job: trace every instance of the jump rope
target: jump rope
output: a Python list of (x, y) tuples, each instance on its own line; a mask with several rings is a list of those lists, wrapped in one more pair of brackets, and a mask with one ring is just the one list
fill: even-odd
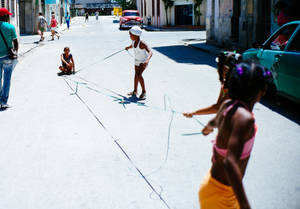
[[(171, 208), (166, 201), (162, 196), (163, 189), (160, 185), (160, 191), (156, 190), (147, 177), (161, 170), (166, 163), (168, 159), (170, 148), (171, 130), (175, 114), (179, 114), (182, 115), (182, 112), (175, 111), (172, 107), (171, 99), (165, 94), (164, 97), (164, 108), (152, 106), (149, 106), (144, 103), (137, 100), (132, 101), (127, 97), (112, 90), (107, 88), (101, 87), (97, 84), (90, 81), (80, 76), (74, 75), (73, 76), (82, 80), (82, 82), (75, 81), (74, 79), (64, 76), (63, 79), (68, 86), (72, 92), (70, 95), (75, 95), (85, 106), (101, 127), (105, 130), (112, 140), (129, 161), (150, 188), (152, 191), (150, 195), (152, 199), (152, 194), (156, 194), (159, 198), (166, 206), (167, 208), (171, 209)], [(126, 108), (124, 104), (125, 102), (131, 103), (135, 103), (139, 106), (141, 106), (149, 108), (166, 112), (171, 112), (171, 118), (168, 127), (167, 141), (166, 152), (164, 156), (164, 159), (160, 166), (156, 169), (147, 174), (144, 174), (133, 161), (128, 154), (120, 144), (117, 139), (113, 136), (88, 104), (82, 98), (78, 93), (78, 87), (81, 86), (94, 92), (114, 99), (122, 104), (124, 108)], [(92, 65), (96, 64), (120, 53), (126, 49), (121, 50), (116, 52), (106, 57), (99, 61), (92, 63)], [(91, 87), (91, 83), (97, 87), (107, 91), (115, 95), (108, 94), (96, 88)], [(204, 126), (204, 124), (195, 118), (193, 118), (196, 122), (202, 126)], [(73, 82), (76, 86), (74, 90), (69, 82)], [(84, 67), (77, 71), (77, 73), (87, 68)], [(196, 135), (194, 134), (186, 134), (182, 136)], [(133, 56), (127, 51), (132, 58)], [(167, 107), (167, 100), (169, 104)], [(202, 133), (195, 133), (200, 135)], [(166, 108), (169, 107), (169, 110)]]

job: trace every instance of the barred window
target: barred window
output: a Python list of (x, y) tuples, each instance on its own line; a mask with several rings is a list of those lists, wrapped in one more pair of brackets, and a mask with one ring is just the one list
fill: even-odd
[(0, 7), (3, 8), (5, 7), (5, 0), (1, 0), (1, 4)]

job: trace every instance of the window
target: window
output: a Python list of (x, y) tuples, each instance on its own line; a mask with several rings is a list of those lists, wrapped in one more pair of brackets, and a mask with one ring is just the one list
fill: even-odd
[(300, 52), (300, 31), (298, 31), (298, 32), (294, 38), (293, 39), (289, 47), (288, 51), (295, 51)]
[(5, 7), (5, 0), (1, 0), (1, 4), (0, 7), (3, 8)]
[(286, 26), (285, 26), (281, 28), (278, 32), (274, 34), (265, 46), (264, 48), (266, 49), (277, 50), (283, 50), (297, 27), (298, 27), (298, 24), (291, 24)]

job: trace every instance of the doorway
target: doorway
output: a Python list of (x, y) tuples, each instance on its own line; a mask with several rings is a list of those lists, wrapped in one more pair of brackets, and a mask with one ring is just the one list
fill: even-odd
[(231, 22), (231, 40), (234, 42), (238, 42), (239, 40), (239, 20), (241, 12), (241, 0), (234, 0), (233, 3), (233, 12)]
[(192, 4), (188, 4), (190, 5), (179, 5), (175, 6), (175, 24), (178, 25), (192, 25), (193, 23), (193, 8)]

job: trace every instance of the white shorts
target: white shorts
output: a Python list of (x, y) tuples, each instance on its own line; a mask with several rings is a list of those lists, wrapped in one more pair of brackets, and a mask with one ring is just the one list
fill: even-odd
[(143, 63), (147, 61), (145, 60), (135, 60), (135, 66), (141, 66), (139, 65)]
[(51, 31), (56, 31), (57, 27), (51, 27)]

